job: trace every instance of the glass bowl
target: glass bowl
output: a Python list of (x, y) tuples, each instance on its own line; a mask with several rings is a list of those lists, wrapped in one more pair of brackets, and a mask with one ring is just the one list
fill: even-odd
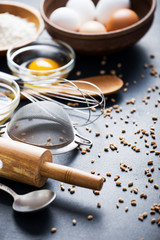
[(0, 77), (0, 124), (2, 124), (7, 121), (12, 114), (14, 110), (15, 110), (19, 103), (20, 99), (20, 89), (18, 85), (15, 81), (11, 80), (4, 79)]
[[(59, 77), (66, 78), (75, 65), (75, 53), (73, 49), (67, 44), (61, 41), (55, 41), (50, 39), (48, 40), (44, 39), (29, 44), (24, 47), (20, 48), (19, 47), (17, 48), (13, 46), (7, 51), (7, 63), (9, 67), (13, 74), (14, 75), (20, 78), (25, 82), (29, 82), (31, 80), (37, 80), (54, 79), (55, 77)], [(58, 67), (54, 69), (46, 70), (39, 70), (31, 68), (31, 69), (28, 68), (29, 64), (37, 60), (38, 59), (48, 59), (52, 61), (52, 60), (58, 64)]]

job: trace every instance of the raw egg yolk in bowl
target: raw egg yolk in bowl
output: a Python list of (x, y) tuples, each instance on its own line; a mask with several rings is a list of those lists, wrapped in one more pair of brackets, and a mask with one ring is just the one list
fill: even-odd
[[(48, 71), (56, 69), (60, 67), (60, 65), (55, 61), (51, 59), (47, 58), (36, 58), (36, 59), (31, 61), (28, 65), (27, 68), (34, 71)], [(36, 73), (36, 75), (47, 75), (50, 73)]]

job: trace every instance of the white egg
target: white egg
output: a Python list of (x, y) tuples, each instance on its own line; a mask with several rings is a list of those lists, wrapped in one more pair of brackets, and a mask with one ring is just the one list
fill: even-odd
[(75, 10), (81, 17), (82, 22), (80, 23), (88, 22), (86, 21), (94, 20), (95, 18), (95, 16), (96, 12), (94, 3), (90, 0), (69, 0), (66, 5), (68, 7)]
[(128, 0), (101, 0), (97, 3), (96, 8), (96, 19), (105, 25), (109, 17), (110, 17), (113, 12), (121, 8), (130, 8), (130, 1)]
[(61, 8), (57, 8), (55, 11), (54, 10), (50, 16), (50, 20), (55, 24), (62, 28), (73, 31), (78, 31), (79, 27), (80, 29), (81, 19), (78, 13), (72, 9), (71, 8), (63, 7), (59, 7)]
[(106, 30), (105, 26), (101, 23), (97, 21), (92, 21), (94, 20), (86, 22), (83, 24), (82, 25), (79, 30), (79, 32), (84, 33), (90, 33), (88, 34), (93, 33), (93, 34), (100, 33), (105, 33), (106, 31)]

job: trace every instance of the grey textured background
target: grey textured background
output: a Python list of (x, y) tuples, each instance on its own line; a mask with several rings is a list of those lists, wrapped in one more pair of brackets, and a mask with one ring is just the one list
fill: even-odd
[[(76, 150), (69, 153), (58, 156), (54, 156), (54, 162), (84, 170), (89, 172), (93, 169), (102, 176), (106, 176), (106, 172), (111, 172), (112, 177), (106, 177), (106, 181), (100, 195), (95, 196), (91, 190), (75, 187), (75, 194), (70, 194), (68, 190), (69, 185), (65, 184), (65, 192), (61, 191), (59, 182), (49, 179), (45, 186), (47, 188), (52, 189), (56, 192), (57, 196), (56, 200), (45, 210), (34, 214), (19, 214), (12, 211), (12, 198), (2, 191), (0, 193), (0, 239), (3, 240), (52, 240), (80, 239), (104, 240), (108, 239), (113, 240), (138, 240), (143, 237), (146, 240), (160, 240), (160, 229), (156, 224), (152, 225), (150, 220), (154, 217), (159, 218), (158, 212), (155, 216), (150, 216), (150, 208), (155, 203), (160, 203), (160, 192), (153, 187), (154, 184), (160, 184), (160, 170), (157, 169), (160, 165), (160, 158), (153, 153), (145, 154), (153, 148), (150, 146), (151, 136), (147, 137), (149, 145), (149, 149), (145, 147), (144, 136), (141, 140), (138, 134), (133, 134), (136, 130), (144, 128), (149, 133), (151, 124), (155, 127), (155, 131), (157, 146), (156, 152), (160, 150), (160, 102), (156, 108), (154, 105), (160, 98), (160, 88), (147, 94), (147, 89), (160, 85), (160, 77), (156, 78), (150, 75), (151, 68), (144, 69), (144, 63), (148, 64), (153, 63), (159, 74), (160, 72), (160, 46), (159, 41), (160, 33), (159, 29), (160, 19), (160, 6), (158, 0), (155, 18), (152, 27), (148, 32), (136, 45), (121, 53), (115, 54), (106, 58), (106, 64), (102, 67), (101, 62), (104, 56), (96, 57), (77, 56), (75, 68), (67, 79), (75, 79), (77, 70), (82, 72), (81, 77), (85, 77), (99, 74), (100, 70), (105, 70), (107, 75), (112, 70), (116, 70), (117, 74), (123, 74), (124, 83), (129, 82), (128, 91), (124, 92), (122, 88), (117, 94), (109, 96), (106, 103), (108, 107), (117, 104), (124, 109), (120, 114), (112, 110), (113, 119), (100, 117), (95, 123), (91, 125), (92, 130), (91, 134), (82, 127), (81, 131), (85, 136), (93, 140), (93, 146), (90, 152), (85, 155)], [(0, 179), (1, 182), (10, 186), (18, 193), (25, 193), (36, 188), (6, 180)], [(145, 168), (152, 168), (147, 165), (148, 160), (153, 160), (155, 169), (152, 175), (154, 179), (154, 183), (149, 184), (147, 177), (144, 173)], [(137, 146), (142, 150), (138, 153), (133, 151), (131, 148), (120, 143), (119, 136), (124, 135), (127, 141), (133, 145), (136, 140)], [(128, 166), (132, 166), (133, 170), (128, 172), (122, 172), (120, 169), (120, 161), (123, 161)], [(108, 147), (110, 143), (117, 144), (119, 152), (114, 151), (104, 152), (104, 147)], [(8, 73), (5, 57), (0, 57), (0, 70)], [(133, 187), (138, 187), (138, 194), (131, 193), (127, 183), (133, 180)], [(39, 8), (40, 0), (24, 0), (22, 1)], [(119, 174), (122, 187), (115, 187), (114, 175)], [(148, 217), (142, 222), (138, 220), (138, 214), (148, 212)], [(147, 105), (142, 102), (142, 98), (148, 95), (151, 95)], [(127, 105), (126, 101), (132, 98), (136, 98), (136, 103)], [(121, 196), (124, 200), (124, 203), (119, 203), (119, 209), (116, 208), (116, 204)], [(134, 197), (137, 203), (136, 207), (131, 206), (130, 202)], [(147, 199), (140, 198), (140, 192), (148, 195)], [(152, 120), (152, 116), (157, 116), (158, 120), (155, 125)], [(49, 231), (53, 226), (58, 230), (54, 234)], [(93, 221), (87, 221), (87, 215), (93, 215)], [(73, 218), (77, 220), (77, 225), (73, 227), (72, 222)], [(106, 133), (112, 133), (113, 137), (105, 138)], [(128, 119), (129, 123), (125, 124), (127, 114), (131, 115)], [(123, 186), (128, 188), (126, 192), (121, 191)], [(117, 68), (117, 63), (122, 63), (122, 68)], [(130, 114), (132, 108), (136, 109), (136, 113)], [(95, 137), (95, 132), (100, 132), (101, 136)], [(97, 202), (101, 202), (101, 208), (97, 208)], [(122, 129), (126, 129), (126, 133), (122, 135)], [(132, 120), (136, 120), (137, 126), (133, 124)], [(151, 53), (155, 55), (155, 58), (150, 58)], [(129, 212), (125, 212), (125, 207), (129, 208)], [(110, 127), (105, 127), (106, 121)], [(93, 158), (95, 163), (90, 163)], [(125, 120), (119, 120), (121, 116)], [(144, 186), (148, 183), (148, 189)], [(144, 79), (140, 76), (144, 74)], [(116, 102), (111, 101), (114, 98)], [(26, 103), (22, 102), (20, 106)], [(136, 80), (136, 84), (132, 83)], [(97, 156), (101, 153), (101, 157)]]

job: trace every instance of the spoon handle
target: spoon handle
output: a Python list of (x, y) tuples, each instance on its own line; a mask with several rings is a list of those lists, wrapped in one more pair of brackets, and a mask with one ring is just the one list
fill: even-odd
[(5, 185), (1, 183), (0, 184), (0, 189), (8, 193), (15, 199), (17, 196), (17, 195), (12, 189)]

